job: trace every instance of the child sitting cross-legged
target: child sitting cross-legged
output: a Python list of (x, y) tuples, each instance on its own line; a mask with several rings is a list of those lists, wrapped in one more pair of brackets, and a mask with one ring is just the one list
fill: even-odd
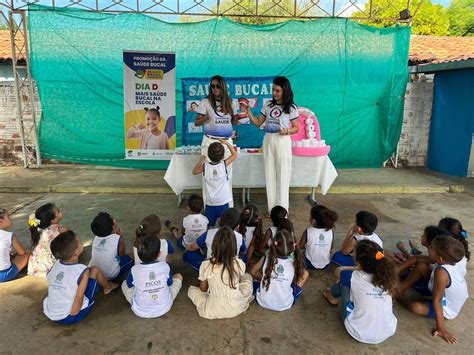
[(171, 309), (174, 300), (181, 289), (183, 277), (179, 274), (175, 274), (170, 278), (170, 267), (166, 262), (157, 260), (159, 256), (161, 243), (159, 239), (154, 235), (147, 235), (141, 239), (137, 252), (141, 262), (135, 264), (132, 268), (126, 281), (122, 282), (122, 290), (125, 297), (130, 304), (134, 314), (143, 318), (153, 318), (158, 317), (166, 313)]
[(94, 298), (102, 287), (104, 294), (108, 294), (120, 285), (109, 281), (108, 281), (97, 267), (93, 267), (89, 268), (85, 265), (79, 263), (79, 257), (83, 250), (83, 246), (79, 238), (72, 230), (61, 233), (51, 242), (51, 251), (54, 257), (58, 260), (54, 265), (47, 275), (48, 285), (48, 294), (43, 303), (43, 309), (46, 316), (50, 319), (59, 323), (66, 324), (70, 324), (77, 323), (86, 317), (91, 310), (94, 303)]

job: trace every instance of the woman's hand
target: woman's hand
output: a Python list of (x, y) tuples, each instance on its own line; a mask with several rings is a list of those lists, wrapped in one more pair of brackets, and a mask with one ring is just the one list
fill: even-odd
[(290, 130), (287, 128), (280, 128), (280, 130), (279, 134), (282, 135), (290, 135)]

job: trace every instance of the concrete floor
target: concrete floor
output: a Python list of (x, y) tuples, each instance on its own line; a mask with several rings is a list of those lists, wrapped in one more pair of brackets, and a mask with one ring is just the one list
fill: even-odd
[[(412, 315), (395, 302), (394, 308), (399, 322), (396, 335), (377, 346), (361, 344), (350, 338), (340, 320), (338, 310), (327, 305), (320, 293), (333, 282), (333, 267), (325, 271), (312, 271), (301, 298), (293, 308), (281, 313), (266, 310), (253, 303), (245, 314), (229, 320), (205, 320), (200, 318), (187, 295), (188, 285), (197, 285), (197, 275), (181, 262), (181, 251), (177, 250), (172, 259), (172, 271), (183, 273), (184, 281), (182, 289), (169, 313), (157, 319), (142, 319), (135, 316), (121, 293), (98, 297), (94, 309), (86, 319), (77, 325), (65, 326), (50, 322), (42, 313), (42, 303), (47, 291), (46, 280), (25, 276), (8, 283), (0, 284), (0, 352), (29, 353), (90, 353), (94, 352), (119, 353), (125, 352), (142, 353), (265, 353), (341, 353), (345, 352), (366, 353), (408, 353), (412, 354), (455, 353), (472, 353), (474, 306), (471, 295), (457, 320), (447, 321), (448, 329), (461, 338), (458, 345), (449, 345), (440, 339), (430, 337), (435, 321)], [(320, 197), (319, 202), (339, 212), (340, 217), (336, 230), (336, 247), (340, 247), (346, 232), (353, 222), (355, 212), (364, 209), (374, 212), (379, 218), (378, 234), (383, 238), (387, 249), (393, 249), (396, 239), (419, 238), (424, 225), (435, 224), (441, 217), (452, 216), (461, 220), (465, 228), (471, 233), (470, 242), (474, 233), (474, 193), (432, 194), (333, 194)], [(156, 213), (162, 218), (180, 222), (186, 211), (185, 207), (176, 208), (176, 197), (171, 194), (36, 194), (2, 193), (1, 206), (13, 211), (13, 229), (24, 244), (30, 245), (26, 221), (28, 214), (44, 203), (52, 201), (64, 212), (62, 223), (78, 232), (86, 247), (80, 261), (87, 263), (90, 257), (90, 244), (92, 236), (89, 227), (92, 218), (100, 211), (109, 211), (119, 222), (127, 235), (127, 248), (131, 249), (134, 228), (142, 217), (150, 213)], [(290, 212), (299, 237), (307, 225), (309, 207), (302, 194), (292, 194)], [(253, 201), (264, 212), (265, 194), (252, 194)], [(468, 282), (470, 294), (474, 292), (473, 271), (468, 270)], [(172, 238), (165, 230), (165, 237)]]

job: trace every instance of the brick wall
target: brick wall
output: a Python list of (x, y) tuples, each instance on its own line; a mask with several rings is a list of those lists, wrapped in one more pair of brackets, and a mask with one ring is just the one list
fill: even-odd
[[(22, 165), (22, 149), (19, 126), (17, 118), (17, 109), (15, 88), (13, 82), (0, 82), (0, 163), (2, 165)], [(32, 119), (31, 110), (28, 106), (24, 112), (25, 116), (25, 124), (26, 132), (29, 132), (32, 125)], [(35, 100), (37, 117), (38, 121), (41, 114), (41, 108), (39, 98), (35, 87)], [(25, 101), (27, 90), (25, 89), (22, 93), (22, 99)], [(31, 137), (27, 137), (27, 145), (31, 145), (32, 143)]]
[(399, 162), (405, 166), (425, 166), (426, 164), (429, 135), (431, 120), (434, 84), (430, 77), (424, 81), (419, 81), (409, 82), (406, 89), (404, 115), (398, 151), (399, 151)]

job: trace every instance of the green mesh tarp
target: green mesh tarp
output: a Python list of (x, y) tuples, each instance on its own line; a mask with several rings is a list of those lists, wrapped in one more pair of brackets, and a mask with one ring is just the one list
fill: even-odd
[(326, 19), (310, 21), (290, 21), (278, 24), (261, 26), (242, 25), (223, 18), (196, 23), (166, 23), (148, 16), (137, 14), (112, 15), (68, 9), (55, 9), (32, 5), (29, 12), (32, 73), (37, 82), (43, 111), (39, 131), (40, 146), (43, 157), (67, 161), (147, 169), (162, 169), (168, 165), (163, 161), (133, 161), (124, 159), (123, 78), (122, 50), (168, 51), (176, 53), (177, 93), (177, 118), (178, 146), (180, 142), (182, 104), (181, 77), (209, 77), (215, 74), (232, 77), (285, 75), (291, 80), (296, 103), (314, 111), (319, 120), (323, 139), (332, 146), (330, 157), (337, 168), (379, 167), (396, 149), (401, 129), (403, 110), (403, 101), (408, 75), (407, 69), (410, 28), (404, 27), (381, 29), (367, 27), (345, 19)]

